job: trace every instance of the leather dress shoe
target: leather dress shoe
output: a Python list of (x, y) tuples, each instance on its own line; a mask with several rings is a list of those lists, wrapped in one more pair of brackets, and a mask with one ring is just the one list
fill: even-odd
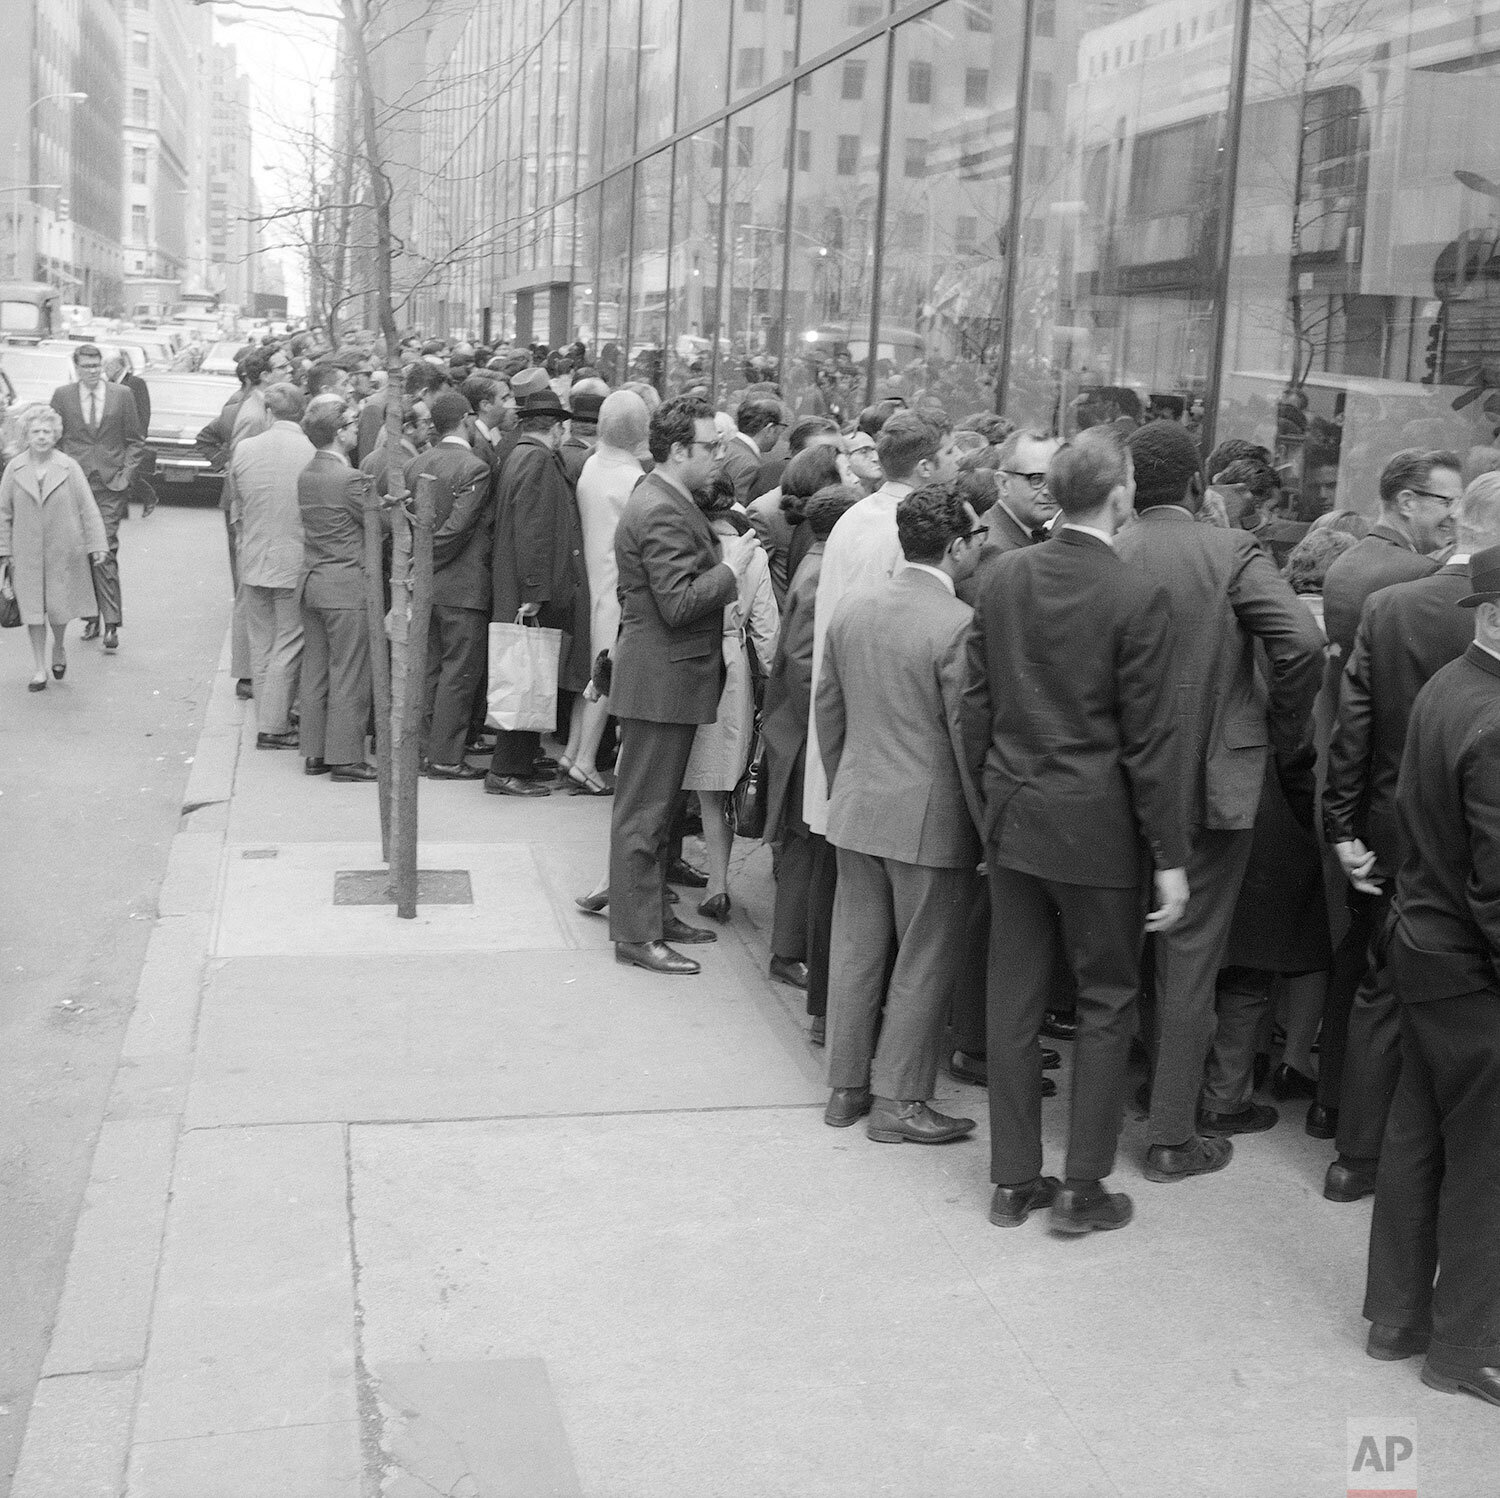
[(1050, 1207), (1061, 1184), (1055, 1177), (1041, 1176), (1024, 1185), (1011, 1187), (1000, 1185), (995, 1187), (989, 1212), (989, 1220), (997, 1226), (1012, 1227), (1023, 1225), (1032, 1210)]
[(988, 1083), (987, 1062), (986, 1057), (967, 1052), (960, 1049), (954, 1051), (950, 1058), (948, 1068), (950, 1075), (959, 1081), (980, 1087), (987, 1087)]
[(1325, 1200), (1346, 1203), (1355, 1202), (1375, 1192), (1378, 1162), (1339, 1155), (1329, 1166), (1325, 1178), (1323, 1193)]
[(708, 882), (707, 875), (694, 868), (681, 859), (676, 859), (668, 865), (666, 876), (667, 882), (690, 888), (705, 888)]
[(851, 1126), (871, 1111), (873, 1100), (868, 1087), (833, 1088), (824, 1113), (824, 1121), (828, 1126), (841, 1128)]
[(1199, 1128), (1204, 1135), (1222, 1136), (1263, 1132), (1273, 1128), (1279, 1120), (1279, 1111), (1271, 1106), (1252, 1102), (1244, 1108), (1231, 1113), (1218, 1113), (1200, 1109)]
[(331, 767), (321, 757), (310, 757), (305, 760), (304, 773), (309, 776), (317, 776), (330, 773)]
[(609, 904), (609, 895), (607, 890), (602, 892), (592, 893), (585, 896), (575, 897), (574, 904), (580, 911), (593, 915), (602, 915)]
[(1270, 1088), (1273, 1096), (1282, 1101), (1299, 1098), (1314, 1099), (1317, 1094), (1317, 1080), (1282, 1062), (1271, 1073)]
[(1049, 1226), (1053, 1232), (1074, 1235), (1084, 1234), (1096, 1230), (1113, 1230), (1127, 1225), (1133, 1217), (1133, 1206), (1129, 1196), (1122, 1193), (1109, 1193), (1097, 1182), (1093, 1187), (1075, 1189), (1064, 1186), (1056, 1192), (1051, 1209)]
[(1041, 1034), (1052, 1039), (1064, 1041), (1071, 1041), (1075, 1038), (1077, 1025), (1074, 1017), (1066, 1013), (1053, 1010), (1046, 1010), (1041, 1028)]
[(1468, 1393), (1491, 1404), (1500, 1405), (1500, 1368), (1492, 1367), (1457, 1369), (1435, 1366), (1430, 1358), (1421, 1371), (1422, 1382), (1432, 1388), (1445, 1393)]
[(96, 616), (85, 620), (81, 636), (82, 640), (92, 640), (98, 638), (100, 633), (100, 618)]
[(713, 931), (692, 926), (673, 915), (668, 915), (663, 921), (663, 940), (685, 944), (703, 944), (716, 942), (717, 934)]
[(104, 630), (102, 645), (104, 652), (113, 652), (117, 650), (119, 645), (117, 626), (107, 625)]
[(456, 765), (447, 765), (430, 762), (424, 773), (426, 777), (435, 780), (468, 781), (487, 779), (485, 771), (461, 762)]
[(1147, 1151), (1143, 1171), (1148, 1180), (1158, 1183), (1169, 1183), (1193, 1176), (1215, 1172), (1226, 1167), (1233, 1155), (1233, 1145), (1228, 1139), (1214, 1137), (1196, 1136), (1181, 1146), (1152, 1145)]
[(675, 951), (663, 941), (637, 943), (617, 942), (615, 946), (615, 960), (623, 964), (636, 966), (662, 975), (695, 975), (702, 970), (697, 962)]
[(280, 733), (257, 733), (255, 747), (259, 750), (296, 750), (299, 746), (299, 735), (296, 730)]
[(806, 991), (809, 980), (807, 964), (801, 960), (787, 959), (772, 955), (769, 962), (768, 973), (773, 980)]
[(975, 1121), (967, 1118), (947, 1116), (933, 1109), (923, 1100), (895, 1100), (876, 1097), (866, 1132), (870, 1140), (878, 1142), (909, 1142), (923, 1144), (942, 1144), (965, 1137), (975, 1129)]
[(331, 781), (344, 783), (377, 781), (379, 777), (377, 768), (363, 761), (331, 766)]
[(1335, 1107), (1329, 1107), (1320, 1103), (1313, 1103), (1308, 1110), (1305, 1123), (1305, 1131), (1309, 1137), (1326, 1140), (1336, 1138), (1340, 1111)]
[(1372, 1323), (1367, 1337), (1366, 1354), (1373, 1359), (1384, 1361), (1400, 1361), (1427, 1351), (1430, 1343), (1430, 1331)]
[(810, 1044), (820, 1048), (826, 1046), (826, 1015), (817, 1015), (810, 1018), (808, 1038)]
[(484, 791), (489, 794), (525, 797), (540, 797), (550, 795), (550, 788), (544, 784), (512, 776), (497, 777), (489, 774), (484, 774)]
[(253, 700), (253, 684), (252, 679), (246, 678), (236, 679), (235, 690), (236, 698), (240, 700)]

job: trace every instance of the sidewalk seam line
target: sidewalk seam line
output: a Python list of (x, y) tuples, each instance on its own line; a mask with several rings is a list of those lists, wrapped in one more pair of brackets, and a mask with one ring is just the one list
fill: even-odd
[(354, 1119), (313, 1118), (289, 1120), (276, 1119), (233, 1121), (188, 1126), (180, 1130), (182, 1134), (266, 1128), (291, 1128), (338, 1124), (352, 1128), (522, 1121), (566, 1121), (575, 1119), (689, 1116), (751, 1112), (789, 1111), (796, 1112), (821, 1109), (825, 1102), (813, 1100), (804, 1102), (727, 1105), (709, 1105), (698, 1107), (605, 1110), (558, 1113), (546, 1112), (506, 1114)]
[(364, 1311), (361, 1293), (361, 1266), (357, 1245), (354, 1193), (354, 1170), (352, 1158), (352, 1125), (343, 1124), (342, 1135), (346, 1181), (345, 1206), (351, 1274), (352, 1345), (359, 1441), (361, 1458), (360, 1490), (371, 1498), (379, 1498), (384, 1462), (382, 1442), (383, 1424), (380, 1414), (376, 1382), (365, 1361), (364, 1338)]

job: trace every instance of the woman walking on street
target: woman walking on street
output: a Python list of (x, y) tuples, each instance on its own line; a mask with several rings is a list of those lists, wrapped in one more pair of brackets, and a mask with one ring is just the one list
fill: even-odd
[(47, 624), (53, 628), (51, 675), (61, 681), (67, 669), (64, 635), (68, 621), (98, 613), (90, 561), (101, 561), (109, 550), (105, 530), (82, 468), (76, 461), (55, 449), (62, 430), (62, 419), (51, 407), (38, 405), (27, 413), (25, 424), (26, 449), (6, 466), (0, 485), (0, 566), (5, 590), (15, 595), (23, 623), (28, 626), (35, 670), (29, 689), (37, 693), (47, 687), (45, 649)]

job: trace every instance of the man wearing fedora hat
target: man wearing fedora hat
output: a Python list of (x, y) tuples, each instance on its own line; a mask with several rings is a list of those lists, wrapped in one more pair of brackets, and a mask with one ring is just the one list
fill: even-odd
[(1464, 655), (1440, 669), (1420, 692), (1412, 709), (1396, 798), (1402, 854), (1397, 878), (1390, 955), (1393, 988), (1400, 1007), (1402, 1066), (1381, 1153), (1371, 1231), (1364, 1315), (1372, 1324), (1366, 1351), (1385, 1361), (1427, 1352), (1422, 1381), (1443, 1392), (1466, 1392), (1500, 1406), (1500, 1178), (1493, 1164), (1500, 1155), (1500, 546), (1491, 546), (1471, 557), (1471, 590), (1457, 605), (1474, 611), (1473, 638)]
[[(590, 669), (590, 602), (583, 558), (581, 529), (573, 489), (558, 451), (569, 408), (560, 402), (540, 370), (527, 372), (512, 382), (520, 433), (497, 482), (495, 532), (492, 565), (493, 598), (492, 617), (496, 622), (526, 622), (565, 632), (558, 682), (560, 692), (580, 692), (588, 682)], [(549, 795), (538, 732), (500, 730), (484, 789), (493, 795), (536, 796)], [(527, 378), (533, 373), (541, 376), (540, 385)]]
[(567, 399), (572, 413), (567, 437), (561, 444), (560, 453), (569, 478), (575, 489), (584, 464), (597, 444), (599, 413), (604, 400), (610, 392), (608, 385), (601, 379), (591, 377), (575, 381)]

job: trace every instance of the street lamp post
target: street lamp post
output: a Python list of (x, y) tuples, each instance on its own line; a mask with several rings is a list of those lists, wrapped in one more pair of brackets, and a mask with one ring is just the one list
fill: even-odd
[[(73, 91), (53, 93), (41, 96), (32, 102), (23, 114), (23, 122), (13, 146), (13, 183), (17, 185), (11, 190), (29, 192), (42, 184), (20, 186), (24, 182), (21, 166), (22, 136), (29, 141), (31, 116), (41, 105), (50, 101), (63, 100), (73, 103), (87, 102), (89, 95), (85, 92)], [(21, 229), (20, 224), (21, 202), (14, 203), (11, 216), (12, 236), (12, 276), (20, 278)]]

